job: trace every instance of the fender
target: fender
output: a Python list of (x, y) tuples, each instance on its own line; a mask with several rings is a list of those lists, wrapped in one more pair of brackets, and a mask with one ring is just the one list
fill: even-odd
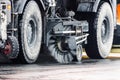
[(79, 3), (79, 5), (77, 11), (84, 12), (95, 12), (96, 13), (98, 9), (99, 5), (101, 1), (106, 1), (110, 3), (113, 13), (114, 19), (114, 24), (116, 27), (116, 7), (117, 1), (115, 0), (96, 0), (92, 2), (85, 1), (87, 2), (82, 1), (84, 2), (82, 3), (83, 2)]
[(97, 12), (98, 7), (101, 0), (96, 0), (98, 1), (94, 1), (96, 2), (94, 3), (92, 12)]
[[(79, 3), (77, 11), (88, 12), (97, 12), (97, 10), (101, 1), (105, 1), (103, 0), (97, 0), (93, 1), (83, 1)], [(110, 4), (113, 10), (114, 8), (115, 10), (116, 4), (116, 0), (107, 0)]]
[[(116, 26), (116, 21), (117, 23), (116, 16), (117, 16), (116, 13), (116, 7), (117, 1), (115, 0), (108, 0), (108, 1), (110, 4), (113, 12), (114, 20), (114, 26)], [(94, 2), (93, 11), (91, 12), (97, 12), (97, 10), (99, 6), (99, 4), (101, 0), (96, 0), (95, 4)]]
[[(19, 13), (17, 14), (22, 14), (22, 13), (24, 9), (24, 7), (29, 0), (20, 0), (16, 1), (14, 6), (15, 8), (15, 12)], [(45, 10), (45, 6), (42, 0), (35, 0), (38, 2), (39, 1), (41, 6), (43, 10)]]
[[(93, 11), (91, 12), (97, 12), (98, 7), (101, 0), (96, 0), (93, 6)], [(116, 8), (116, 0), (108, 0), (108, 1), (110, 4), (112, 8), (112, 10)]]

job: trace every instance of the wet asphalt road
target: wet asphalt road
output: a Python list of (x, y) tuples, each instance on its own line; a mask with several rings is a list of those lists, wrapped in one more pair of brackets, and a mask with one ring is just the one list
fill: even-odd
[(2, 64), (1, 62), (0, 67), (0, 80), (120, 80), (120, 54), (111, 54), (109, 58), (108, 59), (100, 60), (94, 60), (86, 58), (83, 59), (81, 63), (75, 62), (68, 64), (60, 64), (53, 61), (49, 59), (49, 60), (44, 61), (44, 62), (40, 60), (35, 64), (24, 65), (20, 64), (10, 64), (12, 63)]

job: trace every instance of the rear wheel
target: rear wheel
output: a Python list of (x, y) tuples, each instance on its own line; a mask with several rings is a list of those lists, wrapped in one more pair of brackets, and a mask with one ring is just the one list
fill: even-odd
[(21, 48), (20, 52), (21, 51), (18, 58), (19, 60), (19, 62), (26, 63), (33, 63), (37, 60), (40, 50), (41, 46), (42, 30), (42, 18), (40, 10), (36, 2), (34, 1), (29, 1), (24, 10), (22, 17), (20, 28), (21, 28), (20, 31), (20, 35), (22, 35), (18, 37), (20, 37), (19, 42), (20, 40), (20, 50)]
[(85, 48), (86, 51), (88, 56), (91, 58), (106, 58), (108, 56), (112, 46), (113, 38), (114, 29), (113, 20), (113, 15), (112, 10), (110, 6), (107, 2), (103, 2), (99, 7), (97, 14), (95, 18), (95, 19), (90, 21), (90, 27), (89, 34), (90, 34), (88, 38), (88, 43)]

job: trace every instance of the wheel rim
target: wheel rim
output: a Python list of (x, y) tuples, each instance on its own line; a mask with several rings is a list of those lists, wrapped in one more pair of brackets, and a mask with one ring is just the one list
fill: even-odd
[(109, 31), (110, 27), (109, 29), (110, 24), (109, 26), (109, 21), (107, 17), (103, 20), (103, 22), (101, 28), (101, 35), (102, 43), (105, 44), (109, 38), (109, 37), (108, 34), (109, 36)]
[(36, 37), (37, 30), (36, 27), (37, 29), (36, 25), (37, 27), (35, 20), (31, 18), (28, 23), (27, 29), (26, 33), (28, 46), (31, 47), (35, 45)]
[(7, 43), (3, 52), (3, 53), (7, 55), (11, 53), (12, 49), (12, 47), (10, 43), (8, 41)]

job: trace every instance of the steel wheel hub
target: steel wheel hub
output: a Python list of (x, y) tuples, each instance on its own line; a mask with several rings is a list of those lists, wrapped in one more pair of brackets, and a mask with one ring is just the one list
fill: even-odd
[(32, 46), (34, 44), (36, 37), (36, 24), (34, 20), (35, 19), (30, 19), (28, 24), (27, 27), (27, 32), (26, 30), (27, 37), (27, 41), (29, 46)]
[(102, 24), (101, 29), (101, 34), (102, 42), (105, 43), (107, 42), (109, 31), (109, 22), (107, 18), (105, 18)]
[(6, 55), (11, 53), (12, 49), (12, 47), (10, 43), (8, 41), (3, 52), (5, 55), (6, 53)]

